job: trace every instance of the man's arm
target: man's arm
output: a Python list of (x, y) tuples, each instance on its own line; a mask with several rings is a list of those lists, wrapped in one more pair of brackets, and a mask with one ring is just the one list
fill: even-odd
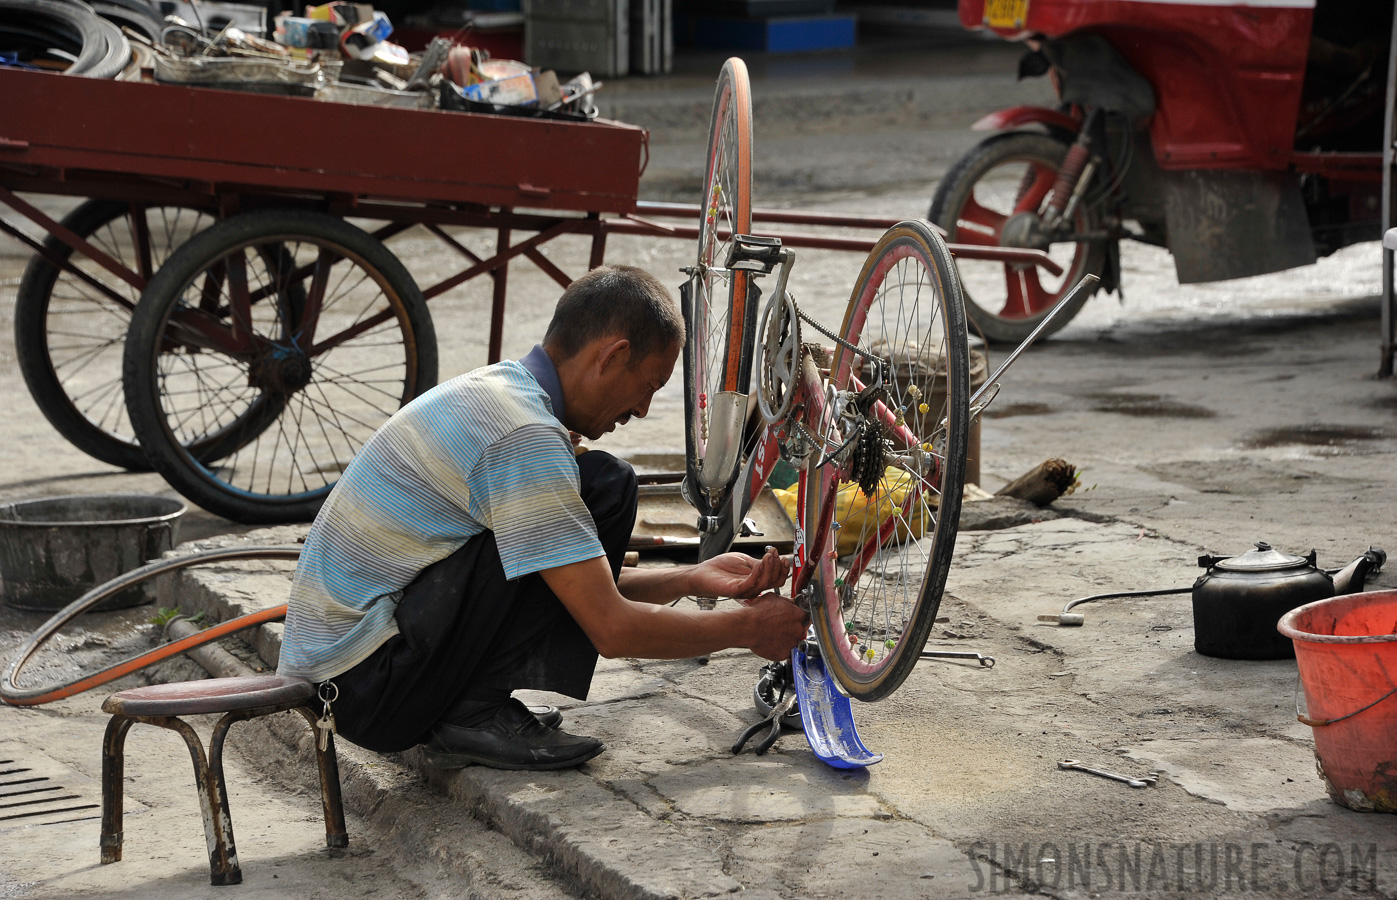
[[(808, 623), (805, 613), (785, 598), (767, 593), (745, 606), (713, 611), (682, 609), (628, 599), (616, 588), (606, 557), (597, 558), (541, 571), (541, 575), (604, 658), (624, 656), (658, 659), (679, 659), (708, 654), (726, 648), (745, 648), (771, 660), (784, 659), (805, 634)], [(662, 578), (650, 586), (659, 590)], [(671, 579), (682, 579), (677, 573)]]
[(625, 598), (638, 602), (658, 604), (668, 603), (685, 596), (725, 597), (739, 599), (750, 599), (768, 591), (777, 591), (786, 583), (791, 571), (790, 560), (779, 555), (774, 548), (769, 547), (759, 560), (740, 553), (722, 554), (697, 565), (659, 569), (623, 568), (617, 588)]

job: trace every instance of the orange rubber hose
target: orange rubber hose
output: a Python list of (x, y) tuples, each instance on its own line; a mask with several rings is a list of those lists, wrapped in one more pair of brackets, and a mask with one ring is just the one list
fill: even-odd
[(34, 706), (73, 696), (189, 650), (259, 625), (284, 620), (287, 610), (286, 604), (241, 616), (133, 657), (71, 682), (42, 688), (21, 688), (18, 684), (18, 674), (34, 653), (72, 619), (114, 594), (161, 574), (205, 563), (253, 559), (299, 559), (299, 548), (267, 547), (250, 547), (233, 550), (208, 551), (156, 562), (122, 575), (90, 591), (56, 614), (35, 633), (13, 661), (0, 685), (0, 700), (12, 706)]
[(66, 698), (112, 681), (189, 650), (265, 623), (283, 621), (288, 607), (283, 605), (238, 617), (200, 632), (143, 653), (78, 680), (36, 695), (29, 695), (21, 698), (1, 697), (6, 703), (16, 706), (35, 706)]

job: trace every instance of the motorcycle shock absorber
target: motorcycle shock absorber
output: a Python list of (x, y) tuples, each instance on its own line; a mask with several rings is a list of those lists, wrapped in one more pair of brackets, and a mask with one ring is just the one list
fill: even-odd
[(1090, 161), (1092, 133), (1099, 111), (1094, 108), (1089, 111), (1074, 143), (1069, 147), (1051, 190), (1043, 220), (1044, 230), (1051, 232), (1069, 215), (1069, 205), (1073, 212), (1095, 168)]

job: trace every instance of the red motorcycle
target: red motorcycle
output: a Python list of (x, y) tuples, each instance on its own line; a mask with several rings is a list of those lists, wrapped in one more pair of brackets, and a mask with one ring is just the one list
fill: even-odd
[[(947, 231), (949, 241), (1045, 250), (1063, 265), (1063, 275), (1052, 279), (1035, 267), (960, 260), (970, 321), (991, 341), (1019, 342), (1083, 274), (1098, 274), (1106, 291), (1120, 289), (1119, 242), (1126, 238), (1169, 248), (1181, 283), (1225, 280), (1306, 265), (1346, 245), (1380, 238), (1381, 148), (1393, 0), (958, 0), (961, 25), (1027, 44), (1019, 77), (1049, 75), (1062, 104), (1057, 108), (1017, 107), (994, 113), (971, 127), (1000, 132), (980, 143), (951, 167), (935, 192), (928, 217)], [(1058, 329), (1078, 311), (1070, 308), (1049, 325)]]

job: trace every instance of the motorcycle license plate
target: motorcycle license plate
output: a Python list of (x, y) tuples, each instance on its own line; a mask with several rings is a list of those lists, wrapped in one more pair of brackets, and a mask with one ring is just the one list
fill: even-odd
[(1011, 29), (1023, 27), (1026, 20), (1027, 9), (1029, 0), (986, 0), (984, 15), (984, 24), (991, 28)]

